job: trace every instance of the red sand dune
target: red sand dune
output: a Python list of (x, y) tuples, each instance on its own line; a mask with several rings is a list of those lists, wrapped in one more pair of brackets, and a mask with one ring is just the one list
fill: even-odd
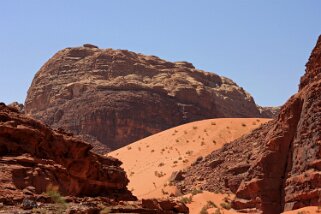
[(269, 121), (269, 119), (255, 118), (225, 118), (221, 119), (212, 119), (199, 121), (186, 124), (164, 131), (146, 138), (107, 154), (119, 159), (123, 162), (122, 166), (126, 171), (130, 181), (129, 188), (139, 198), (160, 198), (167, 197), (172, 193), (176, 192), (175, 188), (169, 185), (169, 179), (173, 171), (182, 170), (193, 163), (198, 157), (207, 155), (213, 151), (220, 148), (225, 144), (247, 133), (261, 124)]

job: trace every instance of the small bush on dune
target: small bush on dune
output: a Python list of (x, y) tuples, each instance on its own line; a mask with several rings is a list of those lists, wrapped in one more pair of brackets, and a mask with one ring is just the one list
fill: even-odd
[(231, 204), (227, 202), (224, 202), (220, 204), (221, 207), (227, 210), (230, 210), (231, 208)]
[(194, 195), (204, 192), (202, 190), (198, 189), (193, 189), (191, 193), (193, 195)]
[(200, 214), (208, 214), (207, 207), (208, 206), (204, 206), (204, 208), (203, 206), (200, 212)]
[(155, 176), (160, 178), (161, 177), (165, 176), (166, 174), (164, 172), (160, 171), (161, 172), (155, 171), (154, 174)]
[(215, 213), (213, 214), (221, 214), (221, 213), (220, 209), (216, 209)]
[(194, 153), (192, 152), (194, 151), (190, 150), (185, 153), (188, 155), (192, 155)]
[(158, 167), (161, 167), (165, 165), (162, 161), (161, 163), (159, 163)]
[(192, 201), (192, 196), (188, 196), (190, 197), (182, 197), (180, 200), (182, 203), (187, 204), (191, 203), (193, 200)]
[(217, 205), (212, 201), (207, 201), (207, 207), (210, 208), (217, 208)]

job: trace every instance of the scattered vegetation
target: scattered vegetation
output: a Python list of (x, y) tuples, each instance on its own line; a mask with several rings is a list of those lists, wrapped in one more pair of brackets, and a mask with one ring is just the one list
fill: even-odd
[(221, 207), (227, 210), (230, 210), (231, 208), (231, 204), (228, 202), (222, 202), (220, 205)]
[(188, 196), (190, 197), (182, 197), (180, 200), (182, 203), (187, 204), (191, 203), (193, 200), (192, 201), (192, 196)]
[(158, 164), (158, 167), (161, 167), (165, 165), (162, 161), (161, 163)]
[(151, 153), (155, 152), (154, 148), (153, 150), (152, 148)]
[(198, 127), (197, 126), (193, 126), (193, 128), (195, 131)]
[(257, 123), (255, 121), (251, 124), (253, 125), (257, 125)]
[(188, 159), (184, 159), (183, 162), (184, 163), (188, 163), (189, 162)]
[(164, 172), (160, 171), (155, 171), (154, 174), (155, 176), (160, 178), (161, 177), (165, 176), (166, 174)]
[(205, 142), (203, 140), (201, 143), (201, 146), (204, 146), (205, 144)]
[(132, 170), (129, 175), (129, 176), (133, 176), (135, 174)]
[(205, 206), (203, 206), (200, 212), (200, 214), (208, 214), (207, 208), (206, 204)]
[(207, 201), (207, 207), (210, 208), (217, 208), (217, 205), (212, 201)]
[(176, 142), (179, 142), (179, 139), (176, 139)]
[(211, 125), (215, 125), (217, 124), (213, 121), (212, 123), (211, 121)]
[(175, 160), (174, 162), (173, 160), (173, 164), (177, 164), (179, 162)]
[(182, 157), (179, 157), (178, 160), (182, 160)]
[(130, 150), (132, 149), (131, 146), (127, 146), (127, 149)]
[(231, 127), (228, 126), (225, 128), (229, 129)]
[[(210, 201), (207, 201), (207, 204), (203, 206), (200, 212), (200, 214), (208, 214), (208, 211), (207, 210), (211, 208), (217, 208), (217, 206), (214, 202)], [(220, 211), (219, 212), (220, 214)]]
[(243, 125), (241, 126), (246, 127), (246, 124), (244, 123), (241, 124)]
[(54, 186), (51, 184), (49, 185), (48, 185), (46, 193), (57, 206), (56, 213), (65, 213), (66, 208), (67, 210), (68, 205), (64, 198), (61, 195), (58, 190), (59, 189), (58, 186)]
[(141, 147), (138, 147), (138, 150), (141, 151)]
[(215, 144), (217, 143), (216, 140), (211, 141)]
[(193, 151), (191, 150), (189, 150), (185, 153), (188, 155), (192, 155), (193, 153)]
[(193, 189), (191, 193), (193, 195), (194, 195), (204, 192), (202, 190), (198, 189)]
[(204, 128), (204, 132), (207, 132), (206, 128), (205, 130)]
[(222, 214), (219, 208), (217, 209), (216, 210), (214, 214)]

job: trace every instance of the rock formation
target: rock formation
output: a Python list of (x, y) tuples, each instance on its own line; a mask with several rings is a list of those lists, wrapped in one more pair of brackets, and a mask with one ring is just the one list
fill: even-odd
[(281, 107), (280, 106), (276, 107), (266, 107), (258, 106), (258, 108), (262, 117), (267, 118), (276, 118), (278, 115)]
[(1, 200), (5, 200), (16, 191), (21, 192), (20, 190), (30, 187), (33, 187), (35, 193), (40, 193), (45, 192), (47, 187), (51, 185), (59, 187), (59, 191), (64, 195), (86, 196), (105, 195), (110, 195), (115, 194), (115, 198), (126, 199), (135, 199), (127, 189), (128, 180), (124, 171), (120, 168), (121, 162), (115, 158), (101, 156), (91, 152), (92, 145), (82, 142), (63, 132), (58, 130), (54, 131), (45, 125), (30, 118), (21, 115), (13, 108), (6, 107), (4, 104), (0, 104), (0, 162), (1, 168), (0, 175), (0, 192), (4, 191), (9, 194), (0, 194)]
[[(138, 201), (127, 188), (128, 180), (119, 160), (109, 157), (105, 157), (91, 152), (91, 145), (78, 140), (71, 135), (60, 130), (53, 130), (42, 123), (23, 115), (15, 107), (8, 107), (0, 102), (0, 205), (1, 213), (22, 213), (20, 209), (39, 209), (31, 213), (61, 213), (60, 209), (69, 209), (68, 213), (98, 213), (108, 207), (109, 212), (126, 213), (130, 212), (149, 213), (188, 213), (188, 208), (183, 204), (178, 202), (165, 200), (160, 201), (152, 200)], [(66, 198), (60, 198), (59, 193)], [(120, 199), (126, 202), (119, 203)]]
[(13, 102), (8, 105), (10, 107), (16, 108), (20, 113), (24, 113), (24, 105), (20, 103), (17, 102)]
[(174, 63), (166, 61), (154, 56), (147, 56), (124, 50), (99, 49), (95, 46), (87, 44), (83, 47), (75, 48), (67, 48), (58, 52), (36, 74), (28, 93), (25, 105), (25, 112), (55, 128), (61, 127), (75, 134), (87, 135), (102, 146), (106, 145), (113, 150), (155, 133), (184, 123), (202, 119), (222, 117), (262, 117), (251, 96), (231, 80), (214, 74), (195, 69), (191, 63), (185, 62), (178, 62)]
[(234, 192), (236, 197), (232, 205), (235, 209), (246, 211), (259, 211), (271, 214), (312, 205), (321, 205), (321, 35), (306, 65), (306, 72), (301, 81), (298, 93), (291, 97), (281, 109), (278, 118), (255, 130), (251, 133), (225, 146), (220, 150), (214, 152), (199, 163), (186, 170), (183, 181), (177, 184), (185, 192), (196, 187), (213, 191), (221, 190)]

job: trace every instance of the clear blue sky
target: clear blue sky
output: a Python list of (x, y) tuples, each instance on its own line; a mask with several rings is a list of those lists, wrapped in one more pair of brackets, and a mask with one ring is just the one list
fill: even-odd
[(0, 101), (8, 103), (14, 101), (24, 102), (28, 88), (34, 75), (39, 69), (54, 53), (63, 48), (77, 46), (87, 43), (95, 44), (102, 48), (126, 49), (146, 54), (155, 55), (170, 61), (179, 61), (183, 60), (191, 62), (198, 68), (231, 78), (238, 84), (253, 95), (257, 103), (261, 105), (281, 105), (296, 91), (300, 76), (304, 73), (305, 64), (321, 30), (321, 1), (317, 0), (268, 0), (206, 0), (129, 0), (125, 1), (117, 0), (110, 1), (106, 0), (57, 0), (53, 1), (35, 0), (0, 0), (0, 47)]

